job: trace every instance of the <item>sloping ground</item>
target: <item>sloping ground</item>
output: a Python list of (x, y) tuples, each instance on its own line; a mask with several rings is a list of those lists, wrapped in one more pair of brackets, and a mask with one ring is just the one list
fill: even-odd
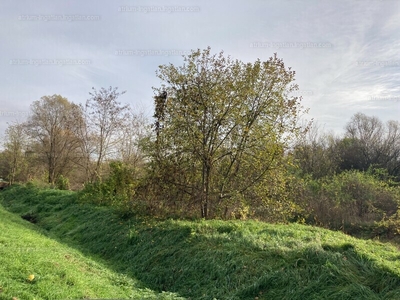
[(170, 291), (191, 299), (373, 299), (400, 299), (400, 252), (392, 245), (356, 239), (337, 232), (295, 224), (287, 225), (274, 225), (253, 221), (158, 221), (150, 219), (121, 219), (108, 208), (101, 208), (77, 202), (75, 193), (20, 187), (5, 190), (1, 195), (3, 205), (13, 212), (27, 216), (52, 236), (89, 255), (95, 255), (107, 260), (109, 268), (140, 280), (147, 287), (157, 291)]
[(19, 299), (23, 300), (36, 299), (86, 299), (111, 298), (126, 299), (130, 298), (139, 299), (178, 299), (170, 294), (160, 294), (145, 288), (136, 280), (109, 270), (101, 264), (91, 259), (85, 257), (79, 252), (47, 237), (35, 230), (34, 226), (23, 220), (18, 216), (6, 211), (0, 205), (0, 299)]

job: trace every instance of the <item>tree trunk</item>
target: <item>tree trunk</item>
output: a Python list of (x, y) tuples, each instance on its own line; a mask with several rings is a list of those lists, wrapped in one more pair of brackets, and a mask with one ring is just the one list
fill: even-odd
[(207, 159), (203, 161), (202, 181), (202, 185), (201, 190), (202, 191), (201, 198), (201, 217), (206, 219), (210, 217), (211, 210), (210, 195), (209, 196), (210, 190), (210, 182), (211, 168), (208, 159)]

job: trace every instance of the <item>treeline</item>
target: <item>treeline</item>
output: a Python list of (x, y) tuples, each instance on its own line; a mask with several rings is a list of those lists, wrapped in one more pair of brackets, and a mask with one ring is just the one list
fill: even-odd
[(146, 133), (146, 120), (142, 115), (134, 113), (128, 105), (123, 105), (116, 99), (125, 92), (120, 93), (117, 88), (110, 87), (109, 89), (101, 88), (98, 92), (94, 88), (85, 104), (76, 104), (59, 95), (45, 96), (31, 104), (29, 118), (23, 123), (15, 123), (8, 126), (5, 133), (4, 149), (1, 153), (1, 176), (8, 179), (11, 184), (15, 182), (41, 181), (60, 188), (70, 188), (70, 184), (76, 189), (80, 189), (83, 184), (101, 180), (107, 173), (107, 165), (110, 160), (119, 160), (126, 164), (135, 165), (139, 163), (139, 153), (137, 141)]
[(389, 121), (385, 124), (377, 118), (372, 116), (367, 116), (361, 113), (357, 113), (349, 121), (345, 127), (345, 133), (338, 137), (332, 134), (328, 134), (324, 133), (315, 125), (303, 136), (302, 140), (298, 141), (295, 148), (295, 157), (299, 164), (303, 174), (309, 174), (315, 179), (342, 172), (348, 170), (368, 171), (370, 169), (380, 169), (384, 170), (381, 179), (390, 179), (394, 181), (400, 181), (400, 123), (397, 121)]
[(10, 124), (6, 131), (4, 149), (0, 154), (0, 175), (12, 182), (31, 182), (59, 188), (80, 190), (79, 195), (82, 201), (92, 201), (104, 205), (114, 205), (124, 214), (136, 213), (162, 216), (204, 218), (257, 218), (270, 221), (301, 221), (334, 228), (343, 228), (349, 224), (372, 224), (395, 217), (399, 199), (400, 163), (400, 124), (394, 120), (384, 124), (378, 118), (357, 114), (347, 123), (345, 135), (324, 134), (314, 124), (301, 125), (300, 119), (308, 112), (301, 105), (301, 97), (293, 96), (299, 88), (294, 83), (295, 73), (275, 55), (268, 60), (246, 63), (226, 57), (222, 52), (214, 56), (209, 49), (194, 51), (185, 58), (182, 66), (162, 65), (156, 74), (162, 83), (155, 90), (153, 121), (148, 120), (128, 106), (117, 101), (123, 93), (116, 88), (93, 90), (85, 104), (75, 104), (59, 95), (45, 96), (31, 105), (29, 117), (24, 123)]
[(304, 213), (299, 214), (306, 222), (335, 229), (339, 229), (349, 232), (370, 231), (371, 235), (389, 234), (391, 236), (398, 233), (398, 210), (400, 198), (400, 122), (391, 120), (385, 123), (375, 117), (357, 113), (347, 123), (344, 133), (340, 136), (324, 133), (317, 125), (311, 126), (310, 130), (297, 142), (292, 153), (297, 164), (297, 177), (302, 183), (301, 194), (297, 199), (300, 206), (304, 209)]

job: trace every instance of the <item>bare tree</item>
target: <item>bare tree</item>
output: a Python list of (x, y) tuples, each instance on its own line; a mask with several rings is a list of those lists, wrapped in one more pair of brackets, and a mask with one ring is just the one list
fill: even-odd
[(400, 174), (400, 123), (396, 121), (388, 121), (385, 126), (378, 118), (367, 116), (361, 113), (356, 113), (346, 127), (346, 137), (351, 144), (347, 149), (348, 151), (342, 153), (352, 153), (351, 158), (347, 165), (351, 163), (358, 166), (357, 168), (360, 169), (365, 170), (372, 166), (387, 169), (390, 175), (399, 176)]
[(365, 168), (367, 168), (371, 165), (378, 162), (379, 158), (381, 154), (380, 148), (383, 142), (384, 134), (384, 125), (378, 118), (366, 116), (366, 115), (361, 113), (357, 113), (352, 117), (351, 121), (347, 124), (346, 129), (346, 137), (358, 141), (360, 153), (357, 154), (363, 157), (366, 164)]
[(106, 158), (114, 158), (117, 154), (117, 146), (123, 136), (121, 132), (127, 129), (129, 117), (129, 105), (122, 105), (117, 99), (126, 92), (118, 92), (118, 88), (109, 87), (108, 89), (102, 88), (98, 91), (94, 88), (90, 94), (91, 98), (87, 100), (85, 107), (83, 107), (87, 127), (80, 132), (84, 134), (85, 141), (82, 149), (85, 154), (88, 166), (90, 166), (90, 161), (94, 159), (94, 166), (88, 170), (90, 173), (90, 180), (93, 181), (101, 177), (101, 172), (102, 164)]
[(120, 143), (118, 149), (118, 155), (121, 160), (125, 163), (130, 165), (135, 168), (142, 166), (144, 162), (144, 155), (142, 152), (140, 142), (145, 138), (150, 135), (150, 130), (146, 117), (141, 113), (137, 114), (130, 112), (127, 120), (129, 125), (121, 132), (122, 136), (121, 135)]
[(381, 146), (381, 152), (380, 161), (382, 166), (386, 167), (390, 175), (400, 177), (400, 122), (391, 120), (387, 122), (386, 127), (386, 134), (384, 138), (383, 142)]

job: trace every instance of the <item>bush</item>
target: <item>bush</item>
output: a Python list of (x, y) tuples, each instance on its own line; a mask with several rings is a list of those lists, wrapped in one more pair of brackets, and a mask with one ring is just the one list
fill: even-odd
[(91, 202), (100, 205), (106, 205), (115, 206), (120, 209), (128, 211), (132, 210), (133, 204), (133, 197), (135, 194), (135, 190), (138, 184), (138, 180), (136, 178), (136, 174), (134, 169), (127, 165), (117, 161), (117, 162), (110, 162), (110, 175), (103, 181), (99, 181), (92, 183), (87, 183), (84, 188), (79, 194), (79, 198), (83, 201)]
[(308, 180), (307, 184), (308, 188), (308, 193), (304, 202), (310, 214), (309, 223), (312, 223), (333, 229), (340, 229), (349, 232), (361, 227), (368, 227), (373, 226), (384, 218), (392, 216), (396, 213), (400, 200), (399, 189), (391, 187), (385, 182), (379, 180), (373, 175), (357, 171), (346, 171), (341, 174), (326, 178), (315, 180)]
[(69, 180), (68, 178), (63, 176), (64, 175), (60, 175), (57, 179), (56, 183), (56, 187), (61, 190), (68, 190), (70, 189), (70, 185)]

